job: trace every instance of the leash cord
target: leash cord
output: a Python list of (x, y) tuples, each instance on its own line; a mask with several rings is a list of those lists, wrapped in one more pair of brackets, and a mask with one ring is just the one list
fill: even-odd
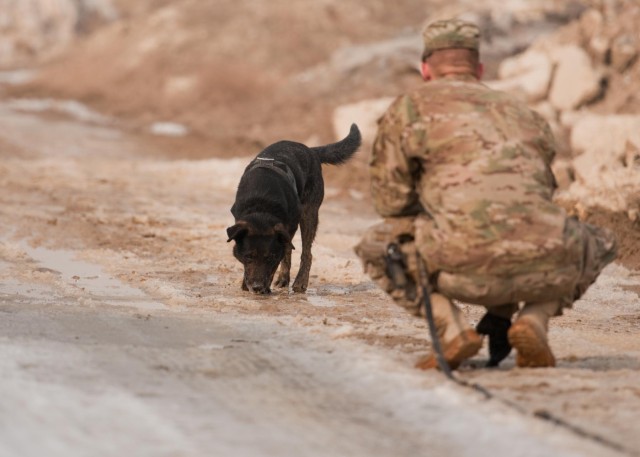
[[(420, 254), (416, 250), (416, 257), (419, 271), (422, 294), (422, 299), (425, 309), (425, 313), (433, 348), (438, 365), (443, 373), (448, 379), (461, 386), (475, 390), (484, 396), (486, 400), (495, 399), (524, 415), (530, 415), (530, 412), (515, 402), (505, 399), (496, 396), (483, 386), (477, 383), (471, 383), (455, 377), (444, 355), (436, 327), (433, 313), (433, 309), (430, 297), (429, 283), (425, 263)], [(587, 431), (560, 418), (545, 410), (535, 410), (532, 414), (534, 418), (549, 422), (557, 426), (565, 429), (580, 437), (588, 439), (620, 452), (631, 454), (629, 450), (617, 443), (611, 441), (599, 435)]]
[(445, 376), (456, 383), (458, 380), (454, 376), (449, 365), (444, 356), (434, 319), (427, 274), (425, 264), (420, 254), (416, 250), (416, 256), (419, 269), (422, 297), (424, 305), (426, 318), (432, 342), (433, 347), (438, 365)]

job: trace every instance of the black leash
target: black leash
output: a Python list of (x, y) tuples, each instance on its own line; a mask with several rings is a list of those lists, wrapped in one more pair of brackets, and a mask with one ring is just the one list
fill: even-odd
[(426, 318), (431, 338), (433, 349), (435, 353), (439, 368), (447, 378), (459, 385), (473, 389), (481, 393), (487, 399), (496, 398), (486, 388), (476, 383), (470, 383), (455, 377), (448, 363), (445, 358), (437, 331), (433, 314), (433, 310), (430, 298), (430, 285), (426, 268), (425, 262), (416, 249), (416, 259), (418, 264), (420, 284), (422, 292), (422, 297), (425, 309)]
[(435, 324), (430, 296), (430, 285), (426, 270), (425, 263), (417, 250), (416, 251), (416, 257), (418, 265), (420, 278), (420, 284), (422, 292), (422, 297), (425, 309), (426, 320), (428, 325), (433, 347), (438, 365), (447, 378), (456, 382), (459, 382), (454, 376), (448, 363), (445, 358)]
[(537, 410), (532, 413), (513, 401), (497, 397), (484, 387), (477, 383), (471, 383), (460, 379), (453, 375), (451, 368), (445, 358), (435, 324), (430, 296), (430, 285), (425, 263), (416, 249), (416, 258), (418, 265), (420, 284), (422, 292), (426, 318), (432, 343), (433, 349), (435, 353), (439, 368), (448, 379), (461, 386), (472, 389), (482, 394), (487, 400), (495, 399), (524, 415), (533, 415), (535, 418), (546, 421), (563, 428), (583, 438), (589, 439), (602, 445), (623, 453), (634, 454), (623, 446), (599, 435), (589, 432), (562, 419), (545, 410)]

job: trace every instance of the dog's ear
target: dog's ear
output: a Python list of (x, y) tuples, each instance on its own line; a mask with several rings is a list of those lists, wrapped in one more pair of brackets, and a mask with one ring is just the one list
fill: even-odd
[(244, 237), (248, 234), (249, 230), (247, 222), (243, 221), (239, 221), (233, 226), (227, 228), (227, 232), (228, 238), (227, 242), (234, 240), (238, 241)]
[(282, 223), (278, 223), (274, 228), (274, 230), (278, 239), (281, 243), (285, 245), (290, 245), (291, 249), (295, 249), (292, 243), (291, 242), (291, 238), (288, 232)]

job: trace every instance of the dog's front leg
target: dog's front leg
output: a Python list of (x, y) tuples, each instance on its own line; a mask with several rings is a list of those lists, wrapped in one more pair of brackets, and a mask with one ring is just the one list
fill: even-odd
[(308, 286), (310, 271), (312, 260), (311, 248), (315, 237), (318, 225), (318, 206), (303, 208), (302, 216), (300, 226), (302, 242), (302, 249), (300, 267), (292, 288), (294, 292), (301, 293), (306, 292)]
[(292, 245), (290, 244), (285, 247), (285, 254), (283, 260), (281, 261), (280, 268), (277, 279), (275, 283), (276, 287), (282, 287), (280, 288), (288, 287), (290, 280), (291, 259), (292, 251)]
[(297, 275), (292, 288), (294, 292), (298, 293), (302, 293), (306, 292), (308, 286), (310, 271), (312, 260), (311, 248), (305, 248), (303, 244), (303, 251), (302, 249), (300, 268)]

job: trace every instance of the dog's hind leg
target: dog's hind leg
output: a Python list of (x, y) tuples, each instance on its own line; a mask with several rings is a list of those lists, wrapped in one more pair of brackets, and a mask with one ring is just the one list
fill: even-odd
[(318, 224), (318, 214), (319, 206), (309, 205), (303, 208), (300, 224), (302, 243), (301, 261), (299, 270), (293, 285), (293, 291), (302, 293), (307, 290), (312, 259), (311, 248), (316, 235)]
[(279, 271), (277, 279), (275, 283), (276, 286), (281, 288), (288, 287), (290, 280), (291, 259), (292, 251), (292, 245), (289, 244), (285, 249), (285, 254), (283, 259), (281, 262)]

